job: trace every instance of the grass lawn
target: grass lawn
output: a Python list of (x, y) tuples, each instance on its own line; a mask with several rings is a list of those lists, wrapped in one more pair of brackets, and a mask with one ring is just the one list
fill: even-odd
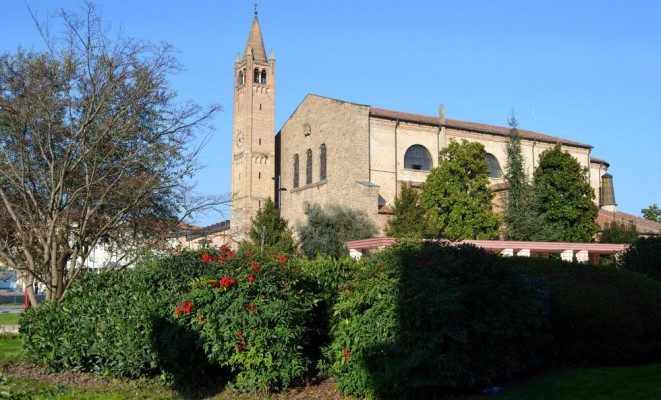
[(0, 334), (0, 364), (10, 362), (16, 361), (20, 358), (21, 350), (21, 342), (19, 337), (15, 335)]
[[(448, 400), (522, 400), (526, 399), (545, 400), (646, 400), (661, 399), (661, 363), (641, 366), (629, 367), (572, 369), (551, 372), (506, 389), (500, 395), (478, 395), (462, 397), (449, 397)], [(8, 368), (9, 374), (5, 389), (0, 382), (0, 391), (7, 389), (23, 398), (64, 399), (172, 399), (186, 398), (191, 396), (176, 392), (157, 380), (119, 380), (104, 378), (82, 379), (84, 385), (77, 384), (79, 380), (62, 377), (59, 382), (54, 382), (50, 375), (44, 375), (40, 378), (29, 376), (13, 376)], [(0, 367), (20, 362), (20, 338), (15, 335), (0, 335)], [(229, 399), (257, 400), (264, 397), (256, 395), (238, 395), (228, 391), (206, 397), (218, 400)], [(291, 392), (269, 397), (273, 399), (284, 399), (292, 397)], [(312, 393), (306, 394), (314, 394), (315, 387), (311, 387)]]
[(491, 398), (501, 400), (521, 400), (525, 399), (546, 400), (568, 400), (581, 399), (618, 400), (622, 399), (633, 400), (644, 400), (661, 399), (661, 363), (641, 366), (629, 367), (597, 368), (566, 370), (549, 373), (528, 382), (520, 384), (510, 390), (505, 390), (501, 395), (481, 396), (470, 397), (474, 400)]
[(0, 313), (0, 325), (13, 325), (17, 324), (21, 314), (19, 313)]

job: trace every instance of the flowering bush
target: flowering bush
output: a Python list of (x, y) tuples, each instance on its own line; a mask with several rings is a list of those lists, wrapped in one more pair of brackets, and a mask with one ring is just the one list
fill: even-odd
[(312, 296), (304, 290), (300, 274), (287, 266), (288, 260), (286, 256), (276, 254), (259, 256), (247, 251), (236, 254), (224, 246), (218, 251), (209, 250), (199, 256), (202, 262), (213, 265), (214, 273), (191, 282), (191, 290), (182, 295), (182, 300), (174, 307), (184, 307), (189, 300), (191, 313), (182, 308), (177, 315), (178, 322), (198, 333), (201, 343), (211, 362), (228, 367), (236, 373), (231, 382), (235, 389), (242, 391), (271, 391), (287, 387), (308, 371), (310, 361), (303, 350), (308, 340), (308, 314), (313, 305)]

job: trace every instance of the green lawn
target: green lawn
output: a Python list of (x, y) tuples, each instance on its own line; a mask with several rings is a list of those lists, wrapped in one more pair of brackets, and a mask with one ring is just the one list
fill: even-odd
[[(500, 395), (479, 395), (463, 397), (450, 397), (449, 400), (526, 400), (530, 399), (541, 400), (650, 400), (661, 399), (661, 363), (634, 367), (596, 368), (573, 369), (551, 372), (506, 389)], [(104, 400), (117, 399), (165, 399), (190, 397), (178, 393), (157, 380), (136, 380), (126, 381), (100, 378), (97, 383), (83, 387), (57, 385), (33, 379), (9, 376), (5, 388), (26, 398), (59, 399), (100, 399)], [(0, 335), (0, 366), (20, 360), (20, 338), (15, 335)], [(255, 400), (263, 397), (255, 395), (238, 395), (227, 391), (210, 398), (219, 400), (226, 399), (238, 399)], [(286, 394), (270, 397), (274, 399), (284, 399), (290, 397)], [(0, 383), (0, 392), (4, 389)]]
[(19, 337), (15, 335), (0, 334), (0, 364), (17, 360), (20, 356), (21, 350), (21, 342)]
[(578, 369), (554, 372), (519, 385), (511, 390), (507, 390), (499, 396), (477, 396), (475, 400), (487, 397), (496, 398), (500, 400), (521, 400), (526, 399), (547, 400), (566, 400), (581, 399), (618, 400), (622, 399), (633, 400), (644, 400), (661, 399), (661, 363), (641, 366), (629, 367)]
[(12, 325), (17, 324), (21, 314), (19, 313), (0, 313), (0, 325)]

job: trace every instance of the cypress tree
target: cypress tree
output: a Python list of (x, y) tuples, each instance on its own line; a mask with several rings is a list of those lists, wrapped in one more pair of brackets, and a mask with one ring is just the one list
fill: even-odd
[(505, 199), (504, 215), (505, 225), (505, 238), (509, 240), (544, 240), (545, 233), (541, 230), (544, 225), (540, 225), (540, 219), (535, 206), (536, 197), (525, 171), (520, 138), (518, 131), (518, 122), (513, 112), (508, 121), (510, 128), (510, 132), (506, 147), (506, 153), (507, 159), (505, 176), (509, 185), (509, 190)]

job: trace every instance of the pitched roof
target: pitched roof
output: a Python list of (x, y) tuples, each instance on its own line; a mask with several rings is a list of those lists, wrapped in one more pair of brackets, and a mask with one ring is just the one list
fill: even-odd
[[(371, 107), (370, 112), (371, 116), (390, 119), (398, 119), (402, 121), (438, 126), (440, 122), (439, 117), (435, 116), (429, 116), (384, 109)], [(446, 119), (444, 126), (451, 128), (461, 129), (502, 136), (509, 136), (510, 128), (473, 122), (450, 119)], [(532, 131), (519, 129), (518, 132), (521, 138), (555, 144), (559, 143), (572, 146), (586, 148), (593, 148), (590, 145), (568, 140), (563, 138), (553, 136)]]
[(590, 162), (600, 164), (606, 165), (607, 167), (611, 165), (610, 164), (608, 161), (594, 157), (590, 157)]
[(254, 60), (266, 61), (267, 60), (263, 41), (260, 27), (257, 15), (255, 15), (251, 29), (249, 35), (247, 44), (244, 53), (244, 57), (248, 55), (250, 49), (252, 53)]
[(612, 212), (601, 209), (598, 214), (596, 223), (602, 227), (612, 222), (616, 222), (620, 224), (626, 224), (633, 223), (640, 234), (649, 235), (661, 235), (661, 223), (645, 219), (641, 217), (618, 211)]

